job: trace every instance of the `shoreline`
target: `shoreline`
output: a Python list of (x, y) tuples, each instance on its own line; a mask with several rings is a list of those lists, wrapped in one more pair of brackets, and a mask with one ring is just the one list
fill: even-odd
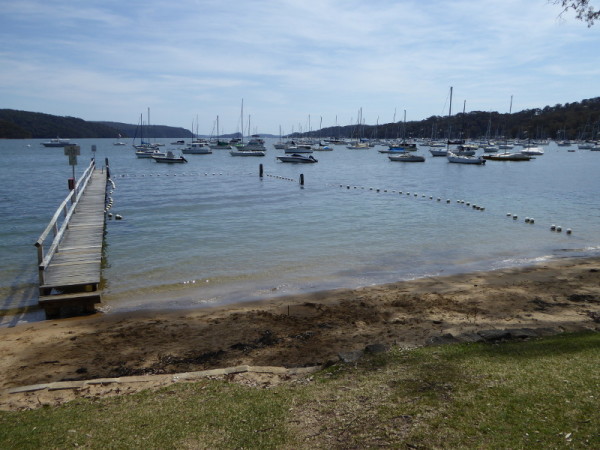
[[(546, 261), (536, 265), (482, 272), (423, 278), (355, 289), (337, 289), (220, 306), (190, 309), (120, 312), (21, 324), (11, 328), (0, 328), (0, 351), (4, 356), (0, 362), (0, 390), (41, 383), (111, 377), (189, 372), (242, 365), (296, 367), (318, 366), (339, 360), (339, 353), (361, 350), (371, 344), (394, 345), (409, 348), (425, 345), (434, 338), (449, 335), (458, 336), (485, 330), (514, 328), (547, 329), (551, 333), (600, 329), (600, 257), (582, 258), (576, 257)], [(31, 407), (35, 394), (9, 395), (0, 394), (0, 409)], [(149, 386), (140, 382), (140, 389)]]

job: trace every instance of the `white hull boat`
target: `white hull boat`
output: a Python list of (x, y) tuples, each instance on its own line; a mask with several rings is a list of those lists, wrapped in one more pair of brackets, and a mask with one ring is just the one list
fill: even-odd
[(144, 150), (136, 150), (135, 153), (137, 157), (138, 158), (145, 159), (149, 159), (154, 157), (155, 156), (163, 157), (166, 156), (166, 153), (161, 151), (157, 149), (148, 149)]
[(231, 156), (239, 156), (248, 157), (253, 156), (258, 157), (265, 156), (265, 151), (259, 150), (231, 150), (230, 153)]
[(189, 162), (182, 156), (178, 156), (180, 157), (175, 156), (173, 152), (169, 150), (164, 156), (157, 156), (155, 155), (151, 157), (158, 163), (185, 163)]
[(544, 155), (544, 151), (542, 148), (538, 147), (527, 147), (520, 152), (525, 155), (538, 156)]
[(485, 159), (481, 157), (477, 156), (457, 155), (449, 151), (447, 156), (449, 163), (467, 164), (471, 164), (480, 165), (485, 164)]

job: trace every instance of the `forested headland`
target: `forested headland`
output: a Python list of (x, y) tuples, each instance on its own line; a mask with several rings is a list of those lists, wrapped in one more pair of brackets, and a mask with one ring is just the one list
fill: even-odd
[[(571, 139), (594, 140), (600, 139), (600, 97), (575, 102), (525, 110), (513, 113), (500, 113), (493, 111), (474, 111), (446, 116), (433, 116), (420, 121), (399, 121), (383, 124), (371, 124), (359, 123), (329, 127), (317, 130), (293, 134), (297, 136), (384, 139), (404, 138), (453, 138), (476, 139), (484, 138), (493, 139)], [(7, 109), (0, 109), (0, 139), (25, 139), (32, 138), (45, 139), (58, 137), (69, 138), (132, 138), (139, 135), (139, 124), (129, 124), (106, 121), (86, 121), (80, 118), (57, 116), (48, 114)], [(192, 136), (192, 132), (184, 128), (159, 125), (145, 126), (143, 136), (155, 138), (184, 138)]]
[[(138, 125), (113, 122), (87, 121), (74, 117), (66, 117), (34, 112), (22, 111), (10, 109), (0, 109), (0, 138), (7, 139), (46, 139), (59, 137), (76, 139), (93, 138), (102, 138), (135, 137)], [(155, 125), (144, 127), (144, 136), (159, 138), (165, 137), (169, 138), (190, 137), (192, 132), (183, 128)]]

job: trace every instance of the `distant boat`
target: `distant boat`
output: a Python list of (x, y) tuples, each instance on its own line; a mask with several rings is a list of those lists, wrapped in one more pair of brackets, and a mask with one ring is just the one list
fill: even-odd
[(459, 155), (455, 154), (448, 150), (447, 158), (450, 163), (469, 164), (475, 164), (480, 165), (485, 164), (486, 160), (484, 158), (486, 157), (477, 156)]
[(256, 139), (252, 139), (247, 143), (245, 143), (241, 142), (235, 145), (235, 146), (237, 150), (250, 151), (260, 151), (264, 153), (266, 151), (266, 147), (265, 146), (260, 140)]
[(232, 147), (230, 143), (225, 141), (217, 140), (216, 143), (212, 143), (210, 144), (210, 148), (216, 150), (228, 150), (232, 149)]
[(166, 153), (161, 151), (157, 149), (139, 149), (135, 151), (135, 155), (139, 158), (144, 159), (149, 159), (154, 157), (155, 156), (166, 156)]
[(577, 145), (578, 149), (583, 150), (589, 150), (593, 148), (595, 144), (592, 142), (582, 142)]
[[(483, 165), (486, 161), (480, 156), (474, 156), (475, 151), (470, 147), (465, 145), (462, 140), (454, 141), (450, 141), (450, 126), (449, 124), (448, 133), (448, 137), (446, 145), (447, 159), (449, 163)], [(450, 86), (450, 92), (449, 111), (448, 118), (451, 118), (453, 88)], [(458, 150), (455, 152), (449, 148), (450, 144), (458, 144)]]
[(370, 149), (370, 147), (368, 143), (364, 142), (353, 142), (346, 146), (346, 148), (351, 149), (359, 149), (366, 150)]
[(521, 154), (527, 155), (538, 156), (544, 155), (544, 151), (542, 148), (538, 147), (527, 147), (521, 151)]
[(208, 143), (200, 141), (194, 141), (181, 151), (185, 154), (212, 154), (212, 150)]
[(500, 153), (484, 155), (483, 158), (487, 160), (502, 161), (528, 161), (532, 159), (530, 155), (523, 153), (518, 153), (504, 152)]
[(51, 139), (48, 141), (41, 143), (46, 147), (64, 147), (68, 145), (75, 145), (70, 142), (70, 139), (63, 139), (56, 137), (58, 138)]
[[(144, 128), (143, 123), (143, 117), (140, 113), (140, 122), (133, 139), (133, 143), (132, 144), (136, 151), (136, 156), (138, 151), (143, 151), (150, 152), (158, 148), (158, 146), (149, 142), (145, 141), (144, 142), (143, 133)], [(135, 144), (136, 140), (138, 128), (140, 132), (140, 144)]]
[(432, 156), (437, 157), (446, 157), (448, 153), (447, 149), (435, 148), (431, 148), (431, 145), (429, 150)]
[(462, 156), (474, 156), (476, 152), (477, 148), (477, 146), (468, 144), (460, 144), (456, 147), (456, 151), (453, 150), (452, 152), (457, 155)]
[(266, 148), (260, 138), (252, 139), (246, 144), (243, 141), (244, 132), (243, 111), (243, 100), (242, 98), (241, 109), (241, 139), (234, 143), (235, 148), (229, 152), (231, 156), (254, 157), (261, 157), (266, 155)]
[(259, 157), (267, 155), (266, 154), (266, 152), (262, 150), (240, 149), (236, 149), (238, 150), (231, 150), (230, 153), (231, 156), (244, 156), (242, 157), (253, 156)]
[(315, 163), (319, 161), (316, 159), (311, 155), (308, 156), (300, 154), (290, 154), (292, 155), (279, 156), (275, 157), (280, 161), (282, 162), (295, 163)]
[(320, 142), (319, 144), (312, 147), (312, 150), (315, 151), (333, 151), (333, 147), (323, 142)]
[(232, 149), (232, 146), (227, 142), (223, 141), (219, 139), (219, 117), (217, 114), (216, 123), (216, 130), (217, 132), (216, 137), (216, 141), (211, 141), (209, 145), (211, 149), (218, 150), (228, 150)]
[(562, 147), (568, 147), (572, 145), (572, 142), (568, 140), (561, 140), (556, 142), (557, 146)]
[(402, 153), (404, 154), (394, 155), (388, 154), (389, 161), (404, 162), (425, 162), (425, 157), (421, 155), (419, 155), (408, 153)]
[(154, 155), (151, 157), (158, 163), (187, 163), (188, 161), (182, 156), (176, 157), (172, 151), (168, 150), (166, 154), (167, 155), (162, 156)]
[(120, 140), (122, 136), (119, 134), (116, 140), (113, 144), (115, 146), (124, 146), (127, 144), (124, 142), (120, 141)]
[(313, 148), (311, 144), (295, 143), (293, 140), (284, 150), (285, 153), (293, 154), (302, 153), (311, 153), (313, 152)]

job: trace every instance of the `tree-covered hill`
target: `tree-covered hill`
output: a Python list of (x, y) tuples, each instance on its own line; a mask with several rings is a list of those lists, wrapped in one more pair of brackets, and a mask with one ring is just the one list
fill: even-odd
[[(180, 127), (174, 127), (159, 125), (144, 125), (143, 129), (144, 137), (159, 138), (183, 138), (192, 137), (192, 133), (188, 130)], [(115, 122), (101, 121), (103, 122), (93, 122), (100, 124), (116, 129), (123, 136), (132, 137), (136, 136), (139, 137), (140, 135), (139, 125), (135, 125)]]
[(475, 111), (457, 114), (450, 117), (433, 116), (421, 121), (398, 122), (379, 125), (362, 125), (358, 124), (327, 128), (309, 133), (313, 137), (323, 136), (362, 138), (382, 138), (421, 137), (446, 138), (450, 129), (450, 137), (470, 139), (483, 138), (523, 138), (578, 139), (600, 139), (600, 97), (562, 105), (548, 106), (541, 109), (530, 109), (510, 114), (506, 113)]
[[(301, 134), (305, 136), (324, 137), (373, 138), (425, 137), (446, 138), (450, 132), (450, 138), (478, 139), (487, 137), (491, 139), (508, 138), (595, 139), (600, 139), (600, 97), (575, 102), (525, 110), (510, 114), (506, 113), (475, 111), (448, 116), (433, 116), (420, 121), (398, 122), (379, 125), (355, 124), (326, 128)], [(140, 136), (139, 126), (108, 121), (92, 122), (73, 117), (66, 117), (8, 109), (0, 109), (0, 138), (40, 138), (44, 139), (57, 137), (72, 138), (111, 138)], [(149, 138), (182, 138), (191, 137), (192, 133), (184, 128), (156, 125), (144, 126), (143, 136)]]
[[(119, 131), (105, 125), (93, 122), (88, 122), (78, 118), (57, 116), (48, 114), (15, 110), (7, 109), (0, 109), (0, 120), (5, 126), (0, 129), (0, 138), (53, 138), (57, 137), (72, 138), (106, 138), (117, 137)], [(13, 130), (12, 136), (4, 132)]]
[[(58, 116), (42, 113), (24, 111), (9, 109), (0, 109), (0, 139), (25, 139), (29, 138), (46, 139), (58, 137), (78, 139), (89, 138), (116, 138), (120, 135), (124, 137), (133, 137), (136, 133), (136, 125), (132, 125), (112, 122), (102, 122), (86, 121), (79, 118)], [(190, 131), (180, 128), (155, 125), (157, 126), (144, 127), (144, 137), (186, 137), (191, 136)]]

